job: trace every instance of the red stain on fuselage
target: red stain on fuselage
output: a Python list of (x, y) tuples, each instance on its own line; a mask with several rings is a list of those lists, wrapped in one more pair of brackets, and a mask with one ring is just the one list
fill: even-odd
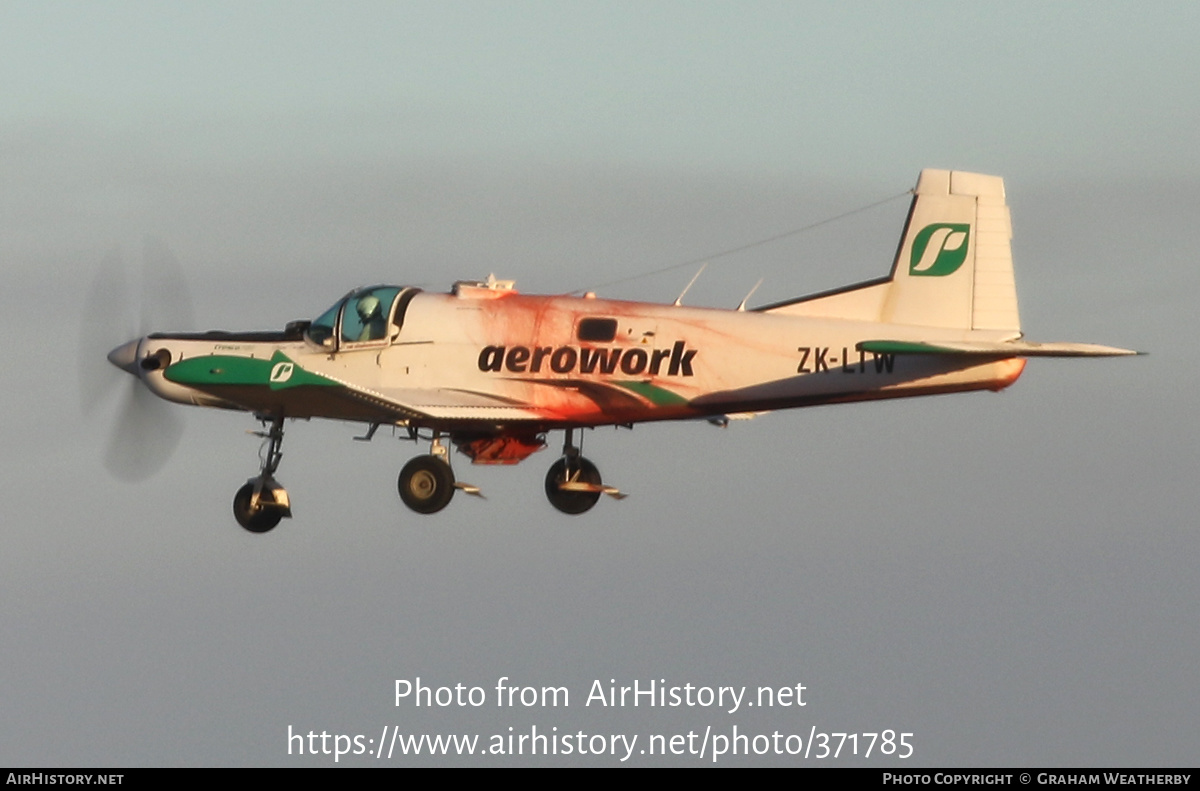
[[(551, 419), (596, 424), (667, 418), (651, 400), (618, 384), (625, 381), (678, 391), (681, 377), (661, 375), (670, 369), (671, 345), (681, 340), (674, 335), (662, 345), (657, 334), (660, 310), (670, 308), (642, 303), (546, 296), (514, 296), (471, 306), (479, 311), (479, 370), (507, 379), (507, 387), (519, 390), (521, 398)], [(612, 320), (616, 325), (610, 340), (580, 340), (579, 321), (588, 318)], [(674, 417), (691, 411), (674, 404), (666, 412)], [(627, 353), (633, 353), (622, 369), (619, 362)], [(682, 369), (678, 359), (673, 367)]]

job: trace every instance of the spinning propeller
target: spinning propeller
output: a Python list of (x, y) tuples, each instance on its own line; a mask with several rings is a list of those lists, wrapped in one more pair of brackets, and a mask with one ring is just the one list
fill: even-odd
[[(119, 249), (115, 248), (103, 258), (82, 312), (83, 327), (80, 348), (80, 366), (82, 409), (85, 417), (93, 417), (102, 402), (110, 401), (112, 391), (123, 389), (119, 411), (106, 446), (104, 464), (111, 474), (130, 483), (148, 478), (166, 462), (182, 437), (183, 421), (171, 405), (155, 396), (140, 380), (147, 373), (142, 360), (154, 354), (144, 337), (152, 331), (193, 327), (191, 302), (183, 272), (171, 251), (159, 240), (149, 237), (144, 240), (142, 282), (140, 305), (135, 305), (126, 284), (125, 269)], [(118, 369), (136, 377), (137, 381), (126, 378)]]

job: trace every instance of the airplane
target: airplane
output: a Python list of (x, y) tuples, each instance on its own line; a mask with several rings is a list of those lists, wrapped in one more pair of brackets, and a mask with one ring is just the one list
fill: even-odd
[(264, 534), (292, 513), (289, 494), (276, 480), (286, 419), (322, 418), (364, 423), (368, 441), (380, 426), (396, 427), (430, 448), (405, 464), (397, 479), (400, 497), (411, 510), (428, 515), (446, 508), (457, 490), (479, 495), (478, 488), (455, 479), (447, 442), (477, 465), (516, 464), (546, 446), (549, 432), (564, 431), (562, 451), (544, 479), (549, 504), (567, 515), (587, 512), (605, 494), (622, 498), (573, 442), (576, 430), (649, 421), (707, 419), (718, 424), (775, 410), (826, 404), (1006, 388), (1019, 379), (1028, 357), (1087, 357), (1137, 354), (1132, 350), (1082, 343), (1033, 343), (1021, 333), (1010, 246), (1011, 224), (1001, 177), (931, 168), (921, 172), (889, 276), (752, 309), (719, 309), (601, 299), (591, 292), (581, 295), (522, 295), (509, 280), (459, 281), (446, 293), (430, 293), (411, 286), (380, 285), (352, 290), (315, 319), (291, 322), (280, 332), (150, 333), (111, 350), (107, 359), (167, 401), (250, 412), (266, 426), (260, 471), (238, 490), (232, 504), (236, 520), (247, 531)]

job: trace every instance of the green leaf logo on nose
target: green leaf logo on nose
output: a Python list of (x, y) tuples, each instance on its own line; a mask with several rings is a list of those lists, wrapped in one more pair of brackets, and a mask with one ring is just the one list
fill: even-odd
[(934, 223), (925, 227), (914, 238), (910, 259), (909, 275), (914, 276), (931, 276), (936, 277), (949, 275), (958, 270), (966, 259), (971, 224)]

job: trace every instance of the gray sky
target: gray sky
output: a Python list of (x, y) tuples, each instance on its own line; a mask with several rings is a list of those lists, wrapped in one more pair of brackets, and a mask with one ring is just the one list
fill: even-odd
[[(6, 3), (0, 6), (0, 300), (8, 349), (3, 386), (0, 567), (0, 765), (324, 765), (332, 759), (288, 756), (287, 729), (378, 736), (386, 724), (413, 733), (615, 733), (712, 733), (913, 732), (914, 757), (881, 765), (1194, 765), (1198, 623), (1196, 353), (1177, 349), (1195, 335), (1200, 197), (1195, 4), (335, 3)], [(541, 488), (554, 449), (507, 470), (456, 466), (489, 500), (458, 497), (444, 513), (423, 519), (399, 504), (394, 477), (417, 448), (381, 435), (371, 445), (350, 441), (361, 427), (321, 422), (290, 424), (281, 471), (297, 516), (267, 536), (248, 536), (231, 519), (232, 494), (258, 467), (250, 417), (182, 407), (184, 441), (161, 472), (139, 485), (112, 480), (101, 465), (120, 396), (88, 388), (97, 408), (80, 416), (79, 317), (103, 255), (119, 244), (134, 281), (144, 234), (161, 236), (174, 250), (192, 283), (196, 328), (265, 329), (320, 312), (353, 285), (391, 280), (436, 289), (493, 272), (531, 293), (584, 288), (736, 247), (902, 193), (925, 166), (1002, 174), (1008, 189), (1023, 326), (1031, 339), (1100, 342), (1151, 351), (1141, 359), (1033, 361), (1010, 391), (777, 413), (721, 430), (694, 423), (589, 432), (584, 451), (629, 497), (572, 520), (550, 509)], [(712, 265), (689, 294), (688, 303), (733, 307), (761, 276), (760, 304), (885, 274), (908, 206), (903, 199)], [(606, 709), (583, 705), (593, 679), (721, 686), (806, 685), (804, 709)], [(393, 682), (418, 677), (430, 685), (567, 685), (571, 706), (559, 710), (393, 706)], [(670, 302), (693, 273), (685, 269), (602, 290), (607, 295)], [(486, 760), (490, 763), (617, 764), (610, 756)], [(727, 762), (805, 763), (769, 755)]]

